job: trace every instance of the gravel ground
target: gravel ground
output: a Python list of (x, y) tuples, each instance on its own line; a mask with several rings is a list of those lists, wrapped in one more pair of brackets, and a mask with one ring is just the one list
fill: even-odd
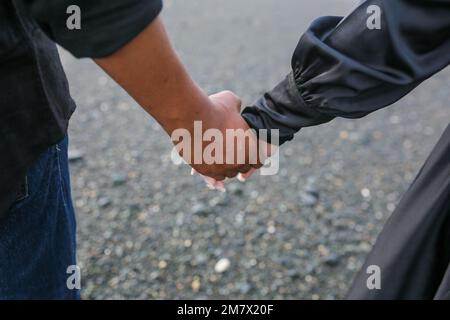
[[(342, 298), (380, 230), (450, 120), (448, 83), (450, 79), (450, 70), (442, 71), (396, 105), (357, 121), (340, 119), (330, 124), (303, 130), (295, 141), (283, 146), (279, 174), (271, 177), (256, 176), (245, 184), (230, 180), (227, 194), (208, 191), (198, 177), (192, 178), (186, 166), (175, 167), (169, 159), (171, 146), (163, 131), (119, 88), (88, 60), (77, 61), (62, 51), (63, 60), (78, 107), (70, 128), (73, 161), (71, 168), (74, 200), (78, 217), (79, 262), (82, 269), (83, 295), (85, 299), (196, 299), (200, 298), (335, 299)], [(235, 90), (248, 104), (275, 84), (289, 71), (290, 57), (300, 35), (314, 18), (323, 15), (345, 14), (355, 2), (350, 0), (285, 1), (271, 0), (191, 0), (187, 1), (166, 1), (164, 16), (176, 47), (196, 80), (210, 93), (225, 89)]]

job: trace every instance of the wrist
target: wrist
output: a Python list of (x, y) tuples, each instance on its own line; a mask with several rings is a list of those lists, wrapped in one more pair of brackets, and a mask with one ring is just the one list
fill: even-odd
[(174, 130), (182, 128), (187, 130), (193, 133), (195, 121), (202, 121), (204, 130), (218, 125), (216, 119), (220, 113), (216, 106), (211, 101), (207, 95), (195, 84), (188, 90), (184, 89), (178, 92), (165, 102), (166, 106), (163, 108), (167, 111), (161, 118), (161, 123), (166, 132), (171, 135)]

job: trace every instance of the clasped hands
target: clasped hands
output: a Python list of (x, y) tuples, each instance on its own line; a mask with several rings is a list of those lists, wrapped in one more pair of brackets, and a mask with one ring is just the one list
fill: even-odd
[(225, 191), (224, 179), (237, 177), (240, 181), (244, 181), (263, 166), (264, 162), (276, 151), (276, 147), (258, 139), (255, 131), (251, 129), (241, 115), (241, 99), (229, 90), (209, 96), (210, 108), (213, 112), (205, 119), (198, 119), (192, 128), (188, 129), (184, 128), (182, 132), (172, 132), (172, 140), (178, 153), (192, 168), (191, 174), (197, 173), (201, 175), (210, 189)]

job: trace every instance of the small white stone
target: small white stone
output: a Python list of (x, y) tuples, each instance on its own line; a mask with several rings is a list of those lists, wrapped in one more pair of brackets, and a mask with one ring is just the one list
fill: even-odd
[(69, 149), (68, 153), (68, 157), (69, 161), (75, 161), (83, 159), (84, 155), (84, 152), (78, 149)]
[(365, 198), (369, 198), (371, 194), (370, 190), (367, 188), (363, 188), (361, 191), (361, 195)]
[(222, 273), (228, 270), (230, 266), (230, 262), (229, 259), (225, 258), (221, 258), (216, 264), (214, 268), (215, 272), (220, 273)]
[(274, 225), (269, 225), (267, 229), (267, 232), (270, 234), (274, 234), (276, 231), (276, 229)]

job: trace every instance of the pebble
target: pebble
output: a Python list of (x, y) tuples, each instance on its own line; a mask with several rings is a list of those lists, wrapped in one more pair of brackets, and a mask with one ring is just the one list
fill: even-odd
[(238, 196), (242, 196), (244, 192), (241, 185), (240, 185), (236, 183), (233, 183), (226, 186), (226, 187), (229, 192), (230, 193)]
[(219, 259), (215, 265), (214, 269), (216, 273), (222, 273), (226, 272), (229, 268), (231, 264), (229, 259), (225, 258), (221, 258), (220, 261)]
[(204, 264), (208, 261), (208, 257), (204, 254), (201, 254), (201, 253), (197, 255), (194, 260), (197, 265), (201, 265)]
[(323, 260), (324, 263), (328, 266), (332, 267), (336, 267), (340, 262), (340, 258), (336, 254), (332, 253)]
[(300, 195), (301, 200), (302, 204), (303, 204), (308, 207), (313, 207), (317, 205), (319, 200), (319, 198), (318, 194), (309, 192), (302, 192)]
[(71, 162), (76, 162), (78, 161), (83, 160), (84, 156), (84, 152), (78, 149), (69, 149), (68, 152), (68, 160)]
[(98, 203), (97, 201), (99, 207), (101, 208), (105, 208), (109, 206), (112, 202), (112, 200), (108, 197), (101, 197), (100, 199), (99, 197)]
[(370, 190), (367, 188), (363, 188), (361, 191), (361, 195), (365, 198), (369, 198), (371, 194)]
[(293, 279), (297, 279), (301, 277), (302, 276), (301, 272), (296, 269), (289, 269), (286, 274), (287, 274), (287, 276)]
[(197, 203), (192, 206), (191, 210), (193, 214), (203, 216), (209, 215), (211, 212), (208, 206), (205, 205), (201, 203)]
[(240, 293), (244, 295), (248, 294), (251, 291), (252, 287), (248, 282), (239, 282), (236, 286)]
[(125, 174), (119, 173), (114, 173), (111, 178), (114, 187), (115, 186), (120, 186), (126, 183), (127, 179), (127, 176)]
[(201, 282), (199, 277), (195, 277), (191, 284), (191, 287), (194, 292), (198, 292), (199, 291), (201, 286)]
[(158, 265), (159, 269), (165, 269), (167, 266), (167, 262), (163, 260), (159, 261)]

